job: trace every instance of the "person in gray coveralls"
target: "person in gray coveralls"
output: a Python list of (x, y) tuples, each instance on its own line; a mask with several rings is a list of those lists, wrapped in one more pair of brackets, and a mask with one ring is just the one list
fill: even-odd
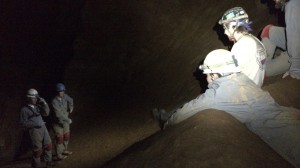
[(44, 151), (44, 154), (45, 152), (44, 159), (45, 163), (46, 161), (46, 167), (51, 167), (55, 165), (52, 161), (52, 142), (47, 129), (43, 120), (42, 116), (48, 116), (50, 111), (49, 108), (48, 104), (46, 102), (43, 98), (39, 97), (37, 90), (32, 88), (27, 91), (27, 103), (26, 105), (22, 107), (21, 111), (20, 120), (21, 124), (29, 133), (31, 139), (33, 151), (32, 162), (32, 167), (36, 168), (37, 167), (42, 167), (41, 161), (41, 157)]
[(68, 150), (68, 146), (70, 138), (70, 125), (73, 121), (69, 118), (69, 114), (73, 112), (73, 99), (68, 95), (65, 92), (66, 89), (64, 84), (60, 83), (59, 82), (56, 86), (56, 90), (57, 94), (53, 99), (51, 104), (53, 108), (55, 117), (54, 116), (53, 128), (55, 133), (56, 139), (56, 149), (57, 159), (60, 160), (65, 159), (67, 156), (72, 154), (72, 152)]

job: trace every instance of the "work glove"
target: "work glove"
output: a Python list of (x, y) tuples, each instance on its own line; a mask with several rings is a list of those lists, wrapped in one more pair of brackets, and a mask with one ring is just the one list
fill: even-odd
[(73, 108), (70, 108), (70, 113), (72, 113), (73, 112)]
[(68, 121), (68, 124), (71, 124), (72, 122), (72, 120), (70, 118)]
[(45, 122), (41, 120), (40, 120), (35, 127), (36, 128), (41, 128), (44, 124), (45, 126)]
[(293, 79), (297, 79), (300, 80), (300, 74), (298, 74), (295, 72), (289, 72), (289, 71), (285, 73), (282, 78), (284, 79), (285, 78), (290, 75)]
[(40, 97), (39, 98), (39, 103), (46, 104), (47, 104), (47, 103), (44, 98)]

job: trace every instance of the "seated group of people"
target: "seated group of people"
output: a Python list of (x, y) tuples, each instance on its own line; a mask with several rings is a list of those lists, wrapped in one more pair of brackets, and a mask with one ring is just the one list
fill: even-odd
[[(218, 23), (224, 26), (225, 33), (229, 39), (235, 42), (231, 50), (217, 49), (210, 52), (206, 57), (203, 64), (198, 67), (207, 77), (208, 89), (202, 94), (169, 113), (162, 109), (155, 108), (152, 112), (154, 116), (158, 121), (162, 130), (170, 126), (178, 123), (206, 109), (216, 109), (225, 111), (247, 126), (248, 129), (256, 134), (271, 147), (284, 158), (296, 167), (300, 167), (300, 110), (281, 106), (276, 103), (269, 93), (261, 89), (265, 75), (270, 76), (281, 74), (285, 77), (288, 75), (295, 79), (300, 79), (300, 35), (300, 26), (298, 26), (298, 34), (297, 39), (289, 42), (288, 38), (295, 38), (288, 36), (287, 30), (287, 37), (284, 36), (284, 28), (269, 25), (265, 27), (261, 35), (263, 43), (249, 32), (251, 30), (248, 16), (244, 9), (240, 7), (236, 7), (226, 11)], [(286, 3), (286, 10), (295, 7), (299, 9), (300, 5), (296, 0), (292, 0)], [(280, 47), (288, 50), (274, 57), (275, 47)], [(297, 9), (298, 14), (296, 16), (300, 16), (300, 10)], [(298, 21), (297, 24), (300, 25), (299, 17), (297, 17)], [(290, 33), (294, 35), (297, 33)]]

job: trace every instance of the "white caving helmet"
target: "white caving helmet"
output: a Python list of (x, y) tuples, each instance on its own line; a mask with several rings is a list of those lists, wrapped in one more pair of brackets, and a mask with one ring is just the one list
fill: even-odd
[(225, 28), (229, 28), (226, 26), (237, 26), (235, 27), (242, 26), (248, 30), (249, 31), (251, 31), (250, 24), (253, 22), (249, 22), (249, 18), (248, 15), (245, 10), (241, 7), (235, 7), (226, 11), (223, 15), (221, 19), (220, 19), (218, 23), (221, 25), (223, 25), (227, 27)]
[(198, 69), (203, 70), (203, 74), (219, 73), (220, 74), (223, 76), (229, 75), (229, 74), (241, 71), (239, 67), (236, 59), (233, 54), (229, 51), (224, 49), (218, 49), (211, 51), (206, 57), (202, 66), (201, 64)]
[(26, 97), (33, 98), (37, 98), (38, 97), (38, 93), (36, 89), (32, 88), (28, 90), (27, 93)]

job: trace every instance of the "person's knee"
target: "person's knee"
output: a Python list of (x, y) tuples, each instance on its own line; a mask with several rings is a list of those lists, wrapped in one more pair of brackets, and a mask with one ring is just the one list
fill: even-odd
[(57, 144), (62, 144), (64, 140), (64, 136), (62, 135), (58, 135), (57, 134), (56, 139)]
[(33, 156), (36, 158), (42, 157), (41, 156), (43, 152), (43, 150), (41, 149), (36, 149), (35, 151), (34, 149)]
[(70, 132), (68, 132), (64, 134), (64, 141), (68, 141), (70, 138)]
[(270, 24), (266, 26), (263, 28), (263, 29), (260, 37), (263, 38), (269, 38), (270, 37), (269, 34), (270, 28), (274, 25)]
[(53, 146), (52, 143), (50, 143), (46, 145), (45, 148), (46, 151), (51, 151)]

